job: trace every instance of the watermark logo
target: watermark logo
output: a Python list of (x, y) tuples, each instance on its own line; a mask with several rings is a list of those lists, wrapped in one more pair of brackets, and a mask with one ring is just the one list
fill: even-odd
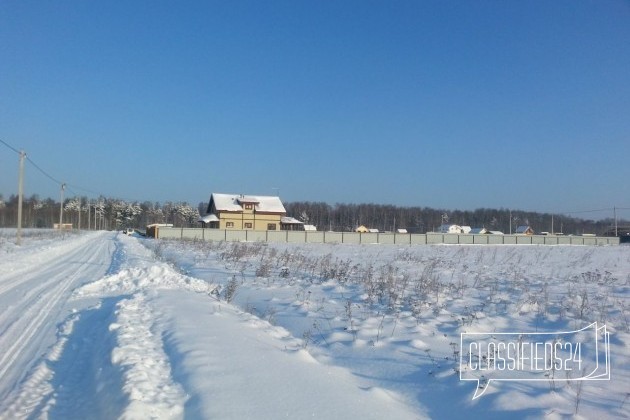
[(582, 329), (567, 332), (533, 333), (461, 333), (459, 371), (461, 380), (477, 382), (477, 387), (473, 396), (473, 400), (483, 395), (493, 381), (567, 381), (610, 380), (610, 364), (609, 333), (604, 326), (599, 327), (596, 322)]

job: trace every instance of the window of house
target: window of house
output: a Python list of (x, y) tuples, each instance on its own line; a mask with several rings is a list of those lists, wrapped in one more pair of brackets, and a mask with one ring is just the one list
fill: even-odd
[(271, 223), (267, 225), (267, 230), (276, 230), (276, 224)]
[(252, 210), (253, 206), (251, 203), (246, 203), (244, 207), (245, 207), (246, 210)]
[(253, 224), (251, 223), (246, 222), (245, 225), (245, 229), (251, 229), (253, 226)]
[(233, 228), (234, 226), (234, 222), (226, 222), (226, 228)]

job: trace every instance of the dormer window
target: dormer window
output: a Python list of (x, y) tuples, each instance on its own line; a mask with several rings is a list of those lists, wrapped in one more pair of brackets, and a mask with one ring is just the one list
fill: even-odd
[(244, 209), (247, 210), (252, 210), (253, 208), (253, 204), (249, 203), (245, 203), (244, 205)]

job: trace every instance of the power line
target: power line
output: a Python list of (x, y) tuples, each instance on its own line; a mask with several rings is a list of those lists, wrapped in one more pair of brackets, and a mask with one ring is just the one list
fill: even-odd
[[(26, 156), (26, 160), (36, 169), (42, 174), (49, 179), (55, 183), (61, 185), (65, 184), (51, 175), (43, 169), (34, 161), (28, 156)], [(98, 195), (101, 195), (101, 193), (94, 191), (75, 185), (66, 183), (66, 185), (75, 189), (84, 191), (85, 192)], [(1, 143), (11, 150), (20, 155), (20, 151), (15, 148), (0, 138), (0, 143)], [(73, 190), (74, 195), (80, 195), (76, 194)]]
[(28, 157), (27, 158), (28, 162), (29, 162), (40, 172), (45, 176), (54, 182), (60, 185), (64, 183), (56, 179), (49, 174), (36, 164), (33, 160)]
[(4, 144), (7, 147), (13, 151), (18, 154), (20, 154), (20, 151), (19, 151), (15, 148), (7, 143), (1, 139), (0, 138), (0, 143)]
[[(53, 177), (45, 171), (38, 165), (27, 155), (26, 156), (26, 160), (32, 164), (35, 168), (45, 176), (54, 182), (61, 185), (63, 183)], [(13, 151), (21, 155), (21, 152), (0, 138), (0, 142)]]
[[(67, 186), (87, 193), (93, 194), (98, 196), (103, 195), (102, 193), (98, 192), (79, 186), (72, 184), (66, 183)], [(79, 195), (74, 192), (72, 192), (76, 195)]]
[(605, 208), (588, 210), (574, 211), (565, 211), (559, 212), (557, 213), (564, 214), (576, 214), (589, 213), (593, 213), (605, 211), (609, 211), (613, 210), (613, 207), (609, 207), (611, 208)]

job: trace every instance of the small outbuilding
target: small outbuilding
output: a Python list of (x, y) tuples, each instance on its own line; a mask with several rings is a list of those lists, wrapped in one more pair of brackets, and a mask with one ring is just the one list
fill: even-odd
[(480, 228), (472, 228), (470, 232), (472, 234), (490, 234), (491, 232), (487, 229), (484, 227)]
[(443, 224), (437, 229), (437, 233), (441, 233), (458, 234), (464, 233), (464, 229), (460, 226), (455, 224)]
[(519, 235), (534, 235), (535, 233), (535, 231), (530, 226), (526, 226), (524, 225), (522, 226), (518, 226), (515, 233)]
[(283, 217), (282, 217), (280, 222), (281, 226), (281, 230), (298, 231), (304, 231), (304, 223), (292, 217), (285, 216)]

